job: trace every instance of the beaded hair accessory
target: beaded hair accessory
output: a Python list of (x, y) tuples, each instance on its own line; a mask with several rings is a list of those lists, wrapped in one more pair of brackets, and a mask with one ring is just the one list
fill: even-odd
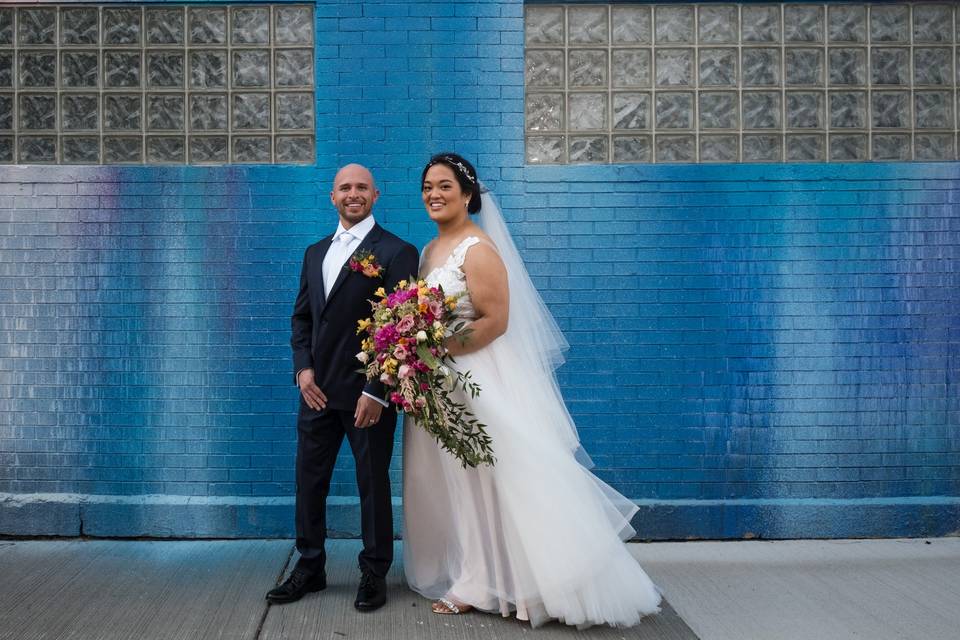
[(462, 162), (457, 160), (450, 156), (442, 156), (429, 163), (428, 168), (442, 162), (450, 165), (455, 168), (472, 184), (476, 184), (477, 180), (475, 176), (472, 175), (467, 167)]

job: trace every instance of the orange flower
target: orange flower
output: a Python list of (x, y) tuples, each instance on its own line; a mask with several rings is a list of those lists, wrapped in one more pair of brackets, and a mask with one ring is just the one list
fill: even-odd
[(383, 268), (378, 263), (375, 256), (369, 250), (361, 249), (354, 253), (350, 258), (344, 268), (361, 274), (367, 277), (376, 278), (382, 276)]

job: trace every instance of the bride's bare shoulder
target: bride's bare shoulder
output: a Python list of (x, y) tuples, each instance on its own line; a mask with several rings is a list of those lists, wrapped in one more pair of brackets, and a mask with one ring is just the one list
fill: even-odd
[(477, 228), (471, 235), (477, 238), (479, 242), (473, 244), (467, 252), (464, 261), (464, 268), (468, 271), (474, 269), (486, 272), (502, 270), (504, 267), (499, 253), (495, 245), (486, 233)]
[(496, 251), (496, 247), (488, 235), (478, 226), (474, 225), (474, 227), (470, 230), (469, 237), (476, 237), (480, 242), (475, 245), (477, 246), (485, 246), (491, 250)]
[(427, 242), (427, 243), (423, 248), (420, 253), (421, 257), (421, 262), (426, 262), (433, 251), (436, 243), (437, 238), (433, 238)]

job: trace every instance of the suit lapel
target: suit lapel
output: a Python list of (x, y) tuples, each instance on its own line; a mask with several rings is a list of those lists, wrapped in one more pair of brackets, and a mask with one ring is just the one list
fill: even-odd
[[(375, 254), (374, 250), (382, 234), (382, 229), (377, 223), (373, 227), (354, 251), (354, 253), (365, 249), (370, 251)], [(351, 273), (348, 268), (341, 268), (335, 281), (325, 302), (325, 309), (338, 292)], [(326, 243), (328, 248), (330, 243)]]
[(317, 259), (314, 273), (319, 277), (319, 293), (321, 304), (320, 309), (321, 313), (326, 304), (325, 288), (323, 278), (323, 261), (332, 243), (332, 235), (321, 240), (319, 244), (319, 261)]

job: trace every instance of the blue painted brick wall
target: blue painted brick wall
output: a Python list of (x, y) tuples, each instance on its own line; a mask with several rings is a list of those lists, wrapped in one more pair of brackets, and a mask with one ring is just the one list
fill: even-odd
[[(643, 536), (658, 537), (882, 533), (910, 536), (960, 527), (914, 519), (906, 506), (960, 496), (960, 169), (957, 164), (525, 167), (523, 136), (523, 6), (521, 2), (343, 2), (316, 3), (317, 163), (313, 167), (133, 168), (101, 167), (3, 167), (0, 176), (0, 495), (56, 494), (194, 496), (236, 505), (292, 495), (296, 392), (290, 383), (289, 318), (303, 249), (336, 225), (327, 192), (336, 166), (356, 160), (373, 168), (383, 194), (375, 214), (388, 228), (422, 246), (434, 231), (419, 202), (417, 181), (424, 161), (435, 151), (452, 148), (472, 158), (499, 199), (528, 266), (572, 346), (559, 380), (599, 476), (644, 505), (670, 507), (635, 523)], [(355, 496), (352, 462), (344, 449), (332, 484), (333, 496)], [(838, 507), (806, 529), (790, 529), (790, 520), (811, 501)], [(892, 509), (855, 512), (873, 528), (863, 529), (842, 513), (858, 500)], [(204, 527), (187, 520), (162, 531), (175, 535), (201, 535)], [(402, 462), (398, 447), (393, 466), (397, 495)], [(275, 534), (253, 521), (244, 535)], [(702, 518), (700, 504), (720, 508)]]
[(843, 498), (956, 495), (960, 481), (957, 389), (960, 300), (957, 169), (955, 165), (740, 166), (729, 167), (529, 168), (525, 176), (542, 193), (525, 195), (522, 218), (549, 222), (522, 222), (526, 254), (551, 294), (553, 307), (575, 348), (561, 376), (570, 406), (604, 476), (636, 498)]

